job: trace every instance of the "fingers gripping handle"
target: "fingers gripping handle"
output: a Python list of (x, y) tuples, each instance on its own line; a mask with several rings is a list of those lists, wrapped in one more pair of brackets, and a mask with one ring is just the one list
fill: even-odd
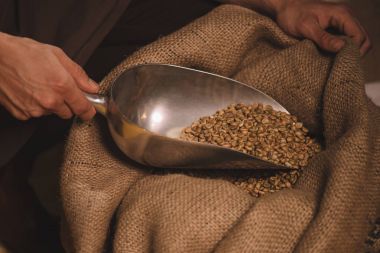
[(107, 97), (101, 95), (95, 94), (84, 93), (85, 97), (92, 103), (96, 110), (98, 112), (104, 116), (106, 116), (107, 111), (108, 101)]

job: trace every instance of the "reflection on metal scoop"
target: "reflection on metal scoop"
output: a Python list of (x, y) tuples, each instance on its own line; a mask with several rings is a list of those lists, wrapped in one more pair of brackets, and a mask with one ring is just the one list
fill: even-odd
[(182, 130), (201, 117), (212, 115), (218, 110), (224, 108), (233, 103), (243, 103), (247, 104), (260, 103), (271, 105), (274, 110), (281, 111), (288, 113), (286, 109), (273, 99), (260, 91), (231, 79), (201, 71), (172, 65), (152, 64), (135, 66), (125, 71), (116, 79), (112, 85), (109, 98), (96, 95), (86, 94), (87, 98), (93, 103), (98, 112), (107, 117), (110, 131), (115, 142), (126, 155), (136, 161), (145, 165), (166, 168), (191, 168), (250, 169), (288, 169), (288, 167), (275, 164), (244, 153), (227, 148), (214, 145), (183, 141), (178, 139)]

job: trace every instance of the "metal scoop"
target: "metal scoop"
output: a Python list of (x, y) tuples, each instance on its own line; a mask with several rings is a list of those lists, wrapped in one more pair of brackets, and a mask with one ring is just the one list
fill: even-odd
[(288, 113), (286, 109), (273, 99), (260, 91), (234, 80), (217, 75), (197, 70), (172, 65), (152, 64), (135, 66), (123, 72), (113, 83), (108, 97), (86, 94), (87, 98), (93, 103), (98, 112), (106, 116), (111, 134), (116, 144), (127, 156), (144, 165), (166, 168), (189, 168), (248, 169), (289, 169), (287, 168), (232, 149), (214, 145), (185, 141), (178, 139), (182, 130), (201, 117), (212, 115), (218, 110), (224, 108), (233, 103), (243, 103), (247, 104), (260, 103), (271, 105), (276, 110)]

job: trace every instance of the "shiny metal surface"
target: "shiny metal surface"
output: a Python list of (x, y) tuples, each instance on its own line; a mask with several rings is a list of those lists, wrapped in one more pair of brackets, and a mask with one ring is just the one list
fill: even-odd
[(147, 64), (129, 69), (119, 76), (112, 86), (108, 103), (105, 99), (93, 97), (88, 98), (95, 103), (97, 109), (107, 117), (110, 131), (116, 144), (127, 156), (140, 163), (150, 166), (169, 168), (204, 168), (249, 169), (285, 169), (286, 167), (273, 164), (234, 150), (214, 145), (183, 141), (178, 139), (182, 129), (201, 117), (210, 115), (232, 103), (252, 103), (256, 102), (272, 105), (275, 110), (287, 112), (285, 108), (268, 96), (261, 92), (231, 79), (200, 71), (171, 65)]
[(108, 99), (107, 97), (96, 94), (94, 94), (84, 93), (85, 97), (91, 102), (97, 111), (98, 112), (105, 116), (106, 116), (106, 114), (108, 103)]

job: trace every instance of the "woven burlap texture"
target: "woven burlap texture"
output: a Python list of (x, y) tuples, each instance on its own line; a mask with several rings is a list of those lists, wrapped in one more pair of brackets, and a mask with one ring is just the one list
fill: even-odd
[(68, 252), (95, 253), (111, 247), (113, 252), (296, 252), (364, 252), (366, 236), (370, 228), (370, 222), (379, 214), (380, 192), (380, 111), (366, 97), (359, 62), (359, 54), (357, 48), (349, 42), (343, 50), (336, 55), (324, 54), (310, 40), (299, 41), (288, 36), (271, 20), (247, 9), (230, 5), (223, 5), (178, 31), (143, 48), (128, 58), (113, 70), (101, 83), (103, 94), (107, 91), (111, 82), (124, 70), (134, 65), (146, 63), (166, 63), (196, 68), (231, 77), (255, 87), (272, 96), (300, 119), (323, 144), (325, 150), (317, 155), (305, 169), (295, 187), (259, 198), (254, 198), (226, 180), (218, 178), (205, 178), (171, 172), (156, 174), (154, 169), (142, 167), (125, 157), (115, 146), (109, 134), (105, 118), (98, 116), (90, 123), (75, 123), (68, 137), (64, 163), (61, 174), (61, 191), (63, 207), (63, 238)]

